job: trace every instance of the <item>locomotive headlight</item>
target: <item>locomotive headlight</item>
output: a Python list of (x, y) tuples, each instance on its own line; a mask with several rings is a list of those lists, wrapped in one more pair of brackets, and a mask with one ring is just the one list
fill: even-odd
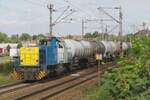
[(23, 60), (20, 61), (23, 62)]
[(38, 62), (38, 60), (35, 61)]

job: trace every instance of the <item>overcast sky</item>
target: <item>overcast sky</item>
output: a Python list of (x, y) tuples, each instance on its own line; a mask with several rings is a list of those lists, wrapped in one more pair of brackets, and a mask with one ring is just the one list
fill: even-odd
[[(123, 29), (125, 34), (133, 31), (133, 24), (140, 25), (145, 20), (148, 24), (150, 19), (150, 13), (149, 15), (150, 9), (150, 0), (68, 0), (69, 2), (70, 3), (64, 2), (67, 0), (0, 0), (0, 31), (3, 32), (10, 34), (20, 34), (24, 32), (31, 33), (29, 34), (47, 33), (48, 31), (49, 13), (47, 8), (46, 7), (47, 3), (53, 3), (56, 10), (56, 12), (54, 12), (54, 20), (59, 16), (68, 5), (73, 9), (77, 11), (74, 13), (65, 20), (65, 22), (71, 18), (73, 19), (72, 23), (61, 23), (57, 24), (54, 28), (54, 33), (59, 33), (60, 35), (73, 34), (80, 34), (81, 32), (81, 19), (84, 18), (89, 18), (87, 19), (94, 18), (99, 18), (101, 15), (98, 11), (97, 9), (99, 6), (114, 7), (121, 5), (123, 10)], [(99, 31), (100, 25), (99, 23), (89, 22), (91, 23), (86, 23), (85, 33), (86, 32), (95, 31), (95, 30)], [(117, 18), (117, 11), (113, 11), (107, 11)], [(69, 12), (69, 11), (64, 14), (66, 15), (71, 12)]]

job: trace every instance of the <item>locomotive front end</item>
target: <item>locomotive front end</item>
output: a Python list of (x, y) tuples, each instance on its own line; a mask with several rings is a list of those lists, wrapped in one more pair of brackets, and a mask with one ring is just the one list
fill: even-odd
[(46, 74), (44, 70), (40, 69), (39, 61), (39, 57), (40, 51), (38, 47), (23, 47), (21, 48), (20, 49), (20, 56), (19, 63), (20, 61), (19, 67), (14, 69), (13, 75), (16, 79), (29, 80), (39, 80), (43, 78), (43, 76), (44, 78)]
[(22, 47), (24, 48), (20, 48), (20, 65), (24, 67), (34, 67), (38, 66), (39, 56), (39, 48), (37, 47)]

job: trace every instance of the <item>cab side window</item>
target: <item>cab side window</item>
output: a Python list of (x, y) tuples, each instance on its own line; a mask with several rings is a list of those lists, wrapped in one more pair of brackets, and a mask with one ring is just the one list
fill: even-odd
[(63, 48), (62, 44), (59, 42), (57, 44), (58, 49), (59, 48)]

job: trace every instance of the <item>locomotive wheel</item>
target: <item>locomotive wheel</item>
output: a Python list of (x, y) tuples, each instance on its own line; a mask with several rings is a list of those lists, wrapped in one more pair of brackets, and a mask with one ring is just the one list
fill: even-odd
[(57, 75), (56, 69), (55, 68), (57, 67), (53, 66), (49, 66), (48, 68), (49, 72), (48, 77), (53, 77)]

